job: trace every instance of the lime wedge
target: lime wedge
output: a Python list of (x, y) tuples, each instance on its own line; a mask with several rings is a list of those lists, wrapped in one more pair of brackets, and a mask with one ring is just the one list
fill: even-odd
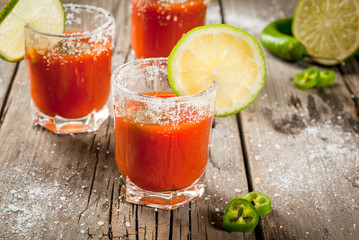
[(300, 0), (295, 10), (295, 12), (292, 27), (293, 34), (306, 48), (309, 54), (312, 56), (314, 61), (324, 65), (334, 65), (347, 59), (354, 55), (359, 48), (359, 0), (332, 0), (328, 1), (318, 0)]
[(262, 50), (256, 39), (246, 32), (232, 26), (223, 24), (198, 27), (193, 29), (183, 36), (172, 51), (169, 57), (168, 68), (169, 82), (174, 92), (179, 96), (190, 95), (202, 92), (208, 88), (215, 79), (218, 85), (217, 95), (215, 105), (215, 116), (220, 117), (228, 116), (236, 113), (248, 107), (256, 98), (265, 83), (266, 67)]
[(64, 33), (65, 14), (64, 9), (60, 0), (10, 0), (0, 12), (0, 57), (7, 61), (13, 62), (18, 61), (24, 58), (25, 47), (24, 38), (24, 28), (26, 24), (35, 29), (42, 32), (53, 33)]

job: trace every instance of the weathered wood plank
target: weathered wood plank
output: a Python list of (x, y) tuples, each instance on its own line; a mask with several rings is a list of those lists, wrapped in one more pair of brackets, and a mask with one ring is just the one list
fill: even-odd
[[(157, 239), (255, 239), (254, 233), (227, 233), (222, 230), (222, 217), (226, 205), (231, 198), (248, 191), (244, 161), (247, 161), (250, 183), (254, 190), (266, 192), (272, 197), (274, 209), (272, 213), (261, 218), (260, 233), (264, 239), (339, 239), (356, 239), (359, 235), (357, 224), (358, 194), (359, 156), (358, 107), (359, 85), (358, 62), (355, 58), (344, 66), (335, 67), (337, 83), (328, 88), (303, 91), (294, 88), (290, 80), (297, 72), (312, 65), (308, 62), (290, 63), (282, 61), (265, 51), (268, 73), (266, 87), (253, 105), (239, 115), (240, 130), (237, 125), (235, 116), (215, 120), (212, 132), (210, 159), (206, 173), (206, 189), (205, 196), (173, 211), (160, 211), (123, 202), (120, 179), (114, 157), (113, 118), (109, 119), (97, 133), (62, 136), (57, 136), (33, 124), (30, 115), (29, 92), (24, 61), (20, 65), (4, 108), (6, 112), (0, 134), (0, 239), (26, 238), (31, 239)], [(258, 37), (263, 26), (275, 18), (291, 15), (297, 1), (248, 1), (221, 0), (211, 3), (206, 24), (225, 22), (239, 27)], [(67, 0), (63, 2), (86, 3), (104, 7), (114, 15), (117, 23), (113, 63), (114, 67), (134, 58), (130, 48), (129, 29), (129, 1), (124, 0), (100, 1), (73, 1)], [(239, 133), (244, 136), (245, 156), (244, 160)], [(8, 67), (3, 68), (0, 62), (0, 71)], [(220, 18), (222, 9), (224, 18)]]
[(0, 59), (0, 130), (4, 118), (8, 109), (5, 107), (5, 103), (12, 86), (12, 82), (15, 70), (16, 70), (17, 63), (10, 63)]
[[(271, 196), (274, 209), (272, 213), (261, 218), (261, 229), (264, 239), (356, 239), (359, 235), (359, 231), (356, 225), (359, 220), (357, 212), (359, 195), (357, 182), (359, 161), (359, 136), (358, 127), (359, 121), (351, 95), (356, 99), (357, 95), (359, 78), (357, 70), (357, 60), (354, 59), (339, 69), (335, 67), (330, 68), (336, 71), (336, 82), (333, 86), (320, 89), (313, 89), (302, 91), (295, 88), (291, 81), (294, 75), (303, 69), (313, 64), (308, 62), (288, 63), (277, 58), (265, 51), (268, 72), (266, 85), (263, 91), (255, 103), (240, 114), (241, 128), (243, 132), (251, 182), (254, 189), (265, 192)], [(258, 39), (260, 32), (264, 25), (275, 18), (292, 15), (296, 1), (255, 1), (222, 1), (225, 11), (225, 22), (248, 30)], [(237, 18), (232, 17), (235, 13), (248, 21), (241, 21)], [(261, 12), (257, 9), (268, 9)]]
[[(23, 238), (34, 239), (71, 239), (108, 238), (111, 201), (113, 201), (113, 189), (118, 180), (119, 176), (112, 152), (113, 144), (112, 132), (113, 124), (109, 119), (97, 133), (57, 136), (33, 124), (31, 117), (30, 104), (30, 97), (25, 62), (21, 62), (6, 105), (7, 112), (0, 133), (0, 141), (1, 145), (0, 154), (0, 187), (1, 191), (0, 202), (0, 239), (19, 239)], [(117, 1), (107, 1), (107, 5), (103, 4), (104, 7), (117, 6)], [(106, 9), (116, 13), (117, 9)]]
[[(8, 109), (5, 107), (6, 97), (7, 99), (9, 93), (12, 86), (12, 83), (15, 70), (16, 72), (17, 63), (13, 63), (7, 62), (4, 60), (0, 58), (0, 129), (1, 131), (1, 126), (4, 118)], [(0, 9), (1, 9), (6, 5), (7, 1), (5, 0), (0, 0)]]

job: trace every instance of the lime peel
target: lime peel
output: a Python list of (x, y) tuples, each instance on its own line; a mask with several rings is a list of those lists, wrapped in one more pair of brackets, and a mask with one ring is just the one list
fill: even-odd
[(176, 95), (181, 96), (195, 94), (206, 90), (215, 79), (218, 84), (218, 88), (215, 106), (215, 117), (225, 117), (239, 112), (247, 107), (254, 102), (265, 83), (266, 73), (266, 66), (262, 50), (256, 39), (248, 33), (231, 25), (221, 24), (215, 24), (198, 27), (193, 29), (183, 36), (173, 49), (169, 57), (168, 69), (169, 75), (169, 82)]
[(24, 58), (25, 50), (25, 42), (24, 37), (25, 27), (27, 24), (37, 30), (50, 33), (63, 33), (65, 28), (65, 12), (62, 4), (60, 0), (10, 0), (0, 12), (0, 58), (10, 62), (16, 62), (21, 60)]

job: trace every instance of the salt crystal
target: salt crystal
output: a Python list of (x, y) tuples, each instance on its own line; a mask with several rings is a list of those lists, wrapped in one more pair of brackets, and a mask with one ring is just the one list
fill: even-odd
[(125, 226), (128, 227), (130, 227), (131, 223), (130, 225), (130, 222), (125, 222)]
[(104, 225), (104, 221), (98, 221), (97, 225), (98, 224), (100, 226)]

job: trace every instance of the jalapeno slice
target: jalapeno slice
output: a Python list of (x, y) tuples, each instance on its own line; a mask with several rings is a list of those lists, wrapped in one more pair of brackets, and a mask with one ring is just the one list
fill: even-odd
[(253, 192), (248, 193), (241, 198), (244, 199), (245, 199), (252, 203), (256, 210), (259, 216), (262, 215), (266, 214), (272, 211), (271, 202), (270, 198), (265, 194), (257, 191), (253, 191)]
[(226, 231), (235, 232), (248, 232), (254, 230), (257, 225), (259, 221), (259, 216), (254, 206), (246, 199), (235, 198), (231, 200), (227, 206), (225, 213), (224, 212), (223, 226)]
[(319, 78), (316, 86), (320, 87), (324, 87), (329, 85), (333, 83), (334, 83), (335, 79), (335, 75), (334, 71), (330, 70), (320, 70), (319, 73)]
[(307, 89), (316, 86), (319, 78), (319, 69), (316, 67), (311, 67), (299, 73), (294, 77), (293, 82), (297, 88), (302, 89)]

